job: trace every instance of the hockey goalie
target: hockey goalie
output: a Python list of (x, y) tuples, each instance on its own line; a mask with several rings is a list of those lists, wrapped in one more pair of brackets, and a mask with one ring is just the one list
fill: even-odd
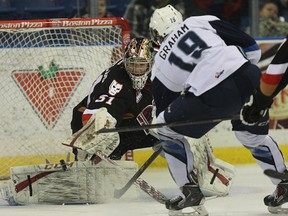
[[(29, 166), (13, 167), (11, 170), (11, 180), (8, 187), (1, 189), (3, 198), (13, 205), (44, 204), (63, 204), (67, 203), (71, 204), (88, 203), (103, 203), (113, 198), (114, 190), (125, 185), (137, 170), (137, 164), (132, 161), (127, 161), (117, 160), (116, 162), (106, 161), (107, 158), (119, 144), (119, 133), (98, 134), (95, 132), (102, 128), (110, 128), (115, 126), (115, 123), (105, 108), (93, 115), (84, 127), (68, 139), (64, 144), (75, 147), (80, 150), (86, 153), (85, 157), (86, 161), (75, 161), (56, 164), (48, 164)], [(234, 170), (233, 166), (214, 157), (208, 136), (205, 136), (197, 140), (191, 140), (191, 148), (195, 156), (195, 168), (197, 172), (201, 189), (206, 196), (224, 196), (228, 194), (234, 177)], [(132, 196), (137, 196), (138, 192), (134, 186), (127, 192)], [(95, 156), (99, 156), (99, 160), (95, 160)], [(152, 132), (153, 136), (157, 136)]]

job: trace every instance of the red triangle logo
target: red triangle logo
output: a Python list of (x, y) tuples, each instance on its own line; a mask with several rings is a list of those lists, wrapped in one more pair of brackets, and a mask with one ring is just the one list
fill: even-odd
[(55, 76), (48, 78), (44, 78), (39, 71), (31, 70), (12, 71), (12, 77), (21, 91), (29, 102), (31, 106), (47, 129), (52, 129), (56, 124), (63, 111), (85, 74), (82, 69), (72, 69), (59, 69)]

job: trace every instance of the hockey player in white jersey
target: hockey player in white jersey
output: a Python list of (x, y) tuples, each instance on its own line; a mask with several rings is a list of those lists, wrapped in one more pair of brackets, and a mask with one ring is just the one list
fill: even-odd
[[(226, 22), (220, 20), (214, 16), (189, 17), (184, 22), (180, 13), (170, 5), (154, 11), (150, 21), (150, 27), (152, 36), (161, 46), (155, 58), (155, 62), (152, 69), (152, 89), (156, 107), (157, 123), (167, 123), (185, 120), (197, 120), (221, 118), (238, 114), (243, 105), (259, 84), (261, 72), (255, 64), (259, 61), (261, 53), (259, 48), (254, 39), (245, 33)], [(172, 177), (181, 190), (183, 194), (166, 202), (166, 208), (173, 214), (181, 215), (181, 210), (187, 207), (193, 207), (195, 211), (189, 215), (208, 215), (204, 205), (204, 197), (199, 187), (197, 175), (193, 169), (193, 154), (184, 136), (198, 138), (202, 136), (219, 123), (212, 122), (208, 124), (194, 125), (182, 127), (162, 128), (158, 129), (159, 136), (164, 143), (163, 147)], [(250, 127), (242, 124), (240, 120), (232, 121), (233, 128), (236, 132), (236, 136), (243, 145), (249, 149), (260, 166), (264, 169), (275, 169), (282, 172), (286, 169), (283, 157), (275, 141), (268, 134), (268, 115), (265, 115), (258, 125)], [(272, 179), (273, 183), (278, 184), (279, 180)]]

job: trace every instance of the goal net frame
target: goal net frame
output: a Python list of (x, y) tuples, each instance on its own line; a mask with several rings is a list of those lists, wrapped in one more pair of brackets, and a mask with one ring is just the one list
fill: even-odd
[[(63, 19), (29, 20), (0, 21), (0, 48), (1, 52), (0, 69), (0, 80), (1, 84), (0, 91), (1, 122), (0, 143), (0, 179), (7, 179), (10, 167), (27, 165), (42, 164), (48, 160), (53, 164), (64, 158), (72, 150), (61, 145), (61, 141), (72, 133), (70, 126), (73, 107), (79, 103), (87, 94), (92, 83), (98, 75), (120, 58), (125, 47), (130, 40), (130, 28), (126, 19), (113, 17), (111, 18), (83, 18)], [(131, 160), (133, 155), (130, 151), (127, 160)]]

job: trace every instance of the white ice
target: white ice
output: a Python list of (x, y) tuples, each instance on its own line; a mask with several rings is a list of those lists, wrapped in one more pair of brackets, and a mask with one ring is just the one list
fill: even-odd
[[(112, 200), (111, 202), (103, 204), (85, 205), (45, 205), (23, 206), (8, 206), (5, 201), (0, 199), (0, 216), (168, 216), (167, 211), (163, 205), (158, 203), (140, 190), (138, 199), (131, 200), (131, 198), (124, 196), (118, 200)], [(248, 165), (244, 166), (236, 166), (236, 177), (231, 189), (230, 194), (226, 197), (208, 199), (205, 204), (207, 210), (210, 216), (271, 216), (263, 202), (264, 197), (274, 191), (275, 187), (270, 181), (268, 177), (264, 176), (261, 169), (256, 165)], [(177, 189), (169, 174), (166, 169), (162, 170), (148, 170), (141, 177), (169, 197), (178, 193)]]

